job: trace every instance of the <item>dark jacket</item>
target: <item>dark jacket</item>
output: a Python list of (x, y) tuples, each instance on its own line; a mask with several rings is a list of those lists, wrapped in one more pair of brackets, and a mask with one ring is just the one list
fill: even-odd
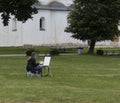
[(27, 62), (26, 70), (29, 71), (34, 72), (34, 68), (39, 64), (36, 63), (36, 59), (34, 58), (30, 58)]

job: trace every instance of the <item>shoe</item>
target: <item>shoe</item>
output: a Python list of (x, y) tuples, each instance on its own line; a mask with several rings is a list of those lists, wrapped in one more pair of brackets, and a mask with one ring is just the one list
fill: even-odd
[(32, 73), (29, 71), (28, 73), (27, 71), (27, 75), (26, 73), (27, 77), (31, 77)]

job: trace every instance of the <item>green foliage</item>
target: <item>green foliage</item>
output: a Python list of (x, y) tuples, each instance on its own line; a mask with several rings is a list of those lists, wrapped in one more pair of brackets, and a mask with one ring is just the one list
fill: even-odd
[(104, 53), (104, 51), (100, 49), (98, 50), (97, 51), (97, 55), (103, 55)]
[(68, 16), (68, 22), (69, 24), (67, 28), (66, 27), (66, 32), (70, 32), (73, 33), (72, 37), (76, 39), (84, 40), (88, 40), (92, 42), (94, 43), (89, 46), (94, 46), (95, 43), (94, 42), (104, 40), (112, 40), (115, 35), (118, 36), (120, 35), (118, 28), (118, 26), (120, 18), (120, 0), (74, 0), (74, 9), (72, 10), (71, 11)]
[(37, 3), (37, 0), (0, 0), (0, 13), (2, 13), (2, 15), (1, 15), (3, 20), (3, 24), (6, 26), (8, 25), (9, 21), (11, 15), (15, 16), (15, 18), (19, 21), (26, 22), (29, 18), (32, 19), (32, 15), (37, 13), (37, 9), (32, 6), (34, 3)]
[(60, 53), (58, 49), (53, 49), (52, 50), (51, 49), (49, 53), (51, 54), (49, 55), (59, 55)]
[[(30, 50), (22, 47), (0, 47), (0, 54), (24, 54), (27, 52), (25, 51), (29, 51)], [(43, 46), (35, 46), (32, 48), (30, 49), (34, 49), (36, 53), (43, 54), (48, 54), (49, 52), (50, 51), (54, 49), (52, 48), (51, 50), (51, 47)], [(61, 53), (76, 53), (77, 52), (76, 48), (70, 48), (64, 49), (66, 48), (59, 48), (61, 49), (53, 48), (56, 49)]]

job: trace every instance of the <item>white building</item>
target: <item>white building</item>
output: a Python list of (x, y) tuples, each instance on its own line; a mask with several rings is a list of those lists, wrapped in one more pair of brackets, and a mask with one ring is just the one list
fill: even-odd
[(65, 28), (67, 25), (67, 16), (70, 9), (71, 3), (72, 5), (72, 0), (39, 0), (39, 3), (34, 5), (35, 6), (38, 8), (38, 14), (36, 14), (33, 16), (33, 20), (29, 19), (26, 23), (23, 23), (19, 22), (14, 18), (11, 19), (9, 25), (6, 27), (3, 26), (2, 21), (1, 19), (0, 23), (0, 46), (21, 46), (25, 44), (40, 45), (51, 45), (65, 43), (78, 43), (81, 41), (78, 41), (70, 37), (71, 34), (64, 32)]
[[(34, 5), (35, 6), (38, 8), (38, 14), (35, 14), (32, 21), (30, 19), (25, 23), (18, 22), (15, 18), (13, 18), (11, 19), (9, 25), (6, 27), (4, 27), (1, 20), (0, 21), (0, 46), (21, 46), (26, 44), (39, 45), (46, 45), (65, 44), (76, 44), (85, 43), (86, 45), (86, 42), (79, 41), (72, 38), (70, 33), (68, 33), (64, 32), (65, 29), (67, 25), (67, 16), (72, 6), (73, 0), (39, 0), (39, 3)], [(109, 45), (110, 45), (111, 42), (106, 42), (108, 43), (103, 42), (97, 44), (103, 45), (104, 44)]]

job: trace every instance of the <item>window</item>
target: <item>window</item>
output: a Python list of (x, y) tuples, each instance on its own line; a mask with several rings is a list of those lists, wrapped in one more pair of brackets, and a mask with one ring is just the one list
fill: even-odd
[(13, 18), (12, 21), (12, 31), (17, 31), (17, 22), (16, 18)]
[(46, 18), (42, 17), (40, 19), (40, 30), (43, 31), (45, 30), (45, 19)]

